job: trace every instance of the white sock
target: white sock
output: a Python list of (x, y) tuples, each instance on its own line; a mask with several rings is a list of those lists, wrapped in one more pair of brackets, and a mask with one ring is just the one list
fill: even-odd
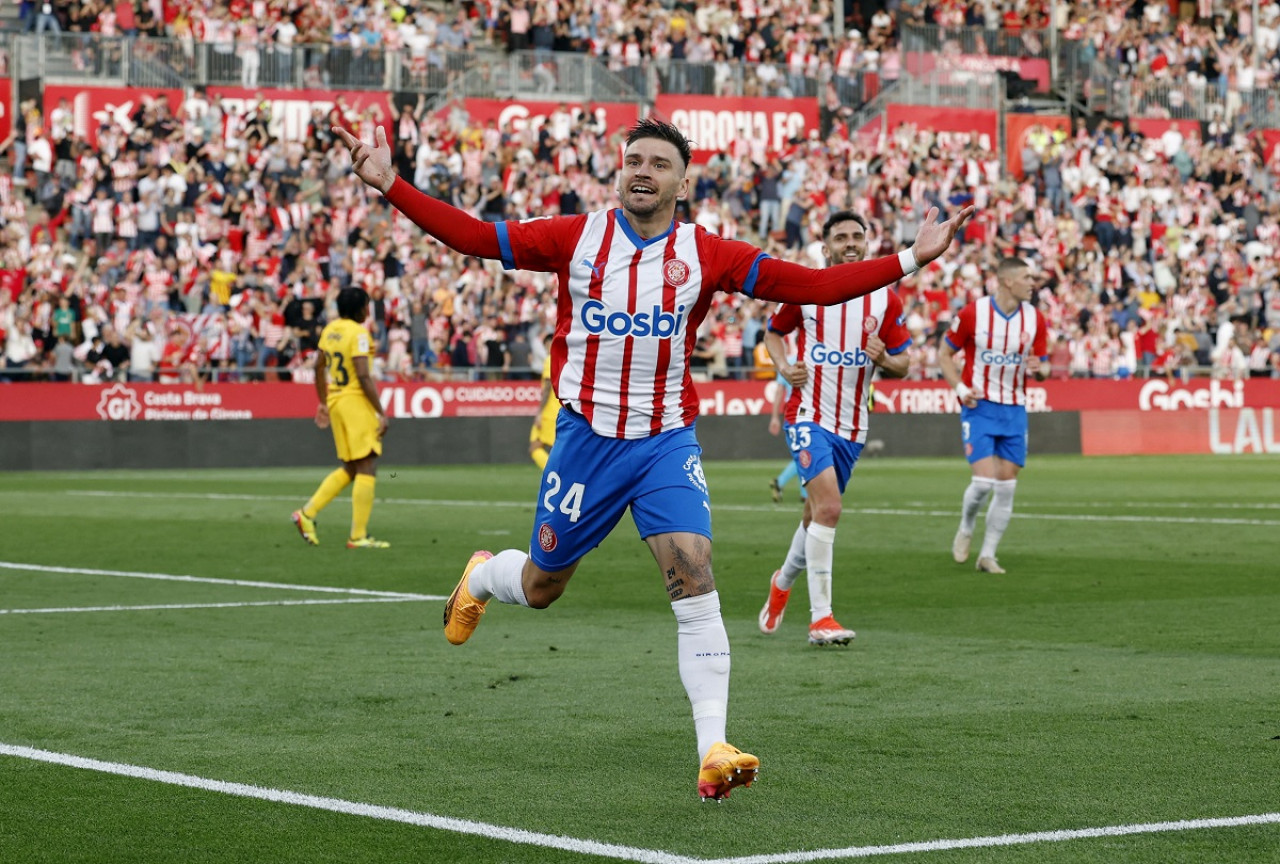
[(730, 651), (728, 638), (721, 615), (718, 591), (676, 601), (671, 604), (678, 624), (677, 648), (679, 673), (691, 703), (700, 761), (713, 744), (725, 740), (730, 666)]
[(971, 535), (974, 531), (977, 514), (991, 492), (996, 481), (983, 477), (973, 477), (970, 484), (965, 490), (962, 507), (962, 517), (960, 525), (960, 531)]
[(1016, 479), (994, 482), (994, 493), (987, 513), (984, 537), (980, 557), (996, 558), (996, 549), (1012, 517)]
[(473, 569), (468, 579), (468, 590), (476, 600), (484, 601), (496, 597), (501, 603), (528, 606), (522, 583), (523, 566), (529, 557), (527, 553), (516, 549), (508, 549), (498, 553), (492, 558)]
[(807, 532), (802, 520), (793, 536), (788, 552), (775, 583), (780, 590), (790, 590), (800, 572), (806, 570), (806, 557), (805, 548)]
[(808, 529), (805, 546), (811, 613), (811, 622), (816, 622), (832, 614), (832, 575), (835, 528), (811, 522)]

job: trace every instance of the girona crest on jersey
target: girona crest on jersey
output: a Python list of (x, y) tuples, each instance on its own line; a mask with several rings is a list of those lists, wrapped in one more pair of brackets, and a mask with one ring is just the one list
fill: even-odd
[(872, 315), (867, 317), (864, 319), (863, 326), (864, 332), (869, 334), (877, 331), (880, 325), (878, 318)]
[(685, 284), (688, 280), (690, 276), (690, 268), (688, 264), (682, 260), (677, 258), (673, 258), (665, 263), (663, 268), (664, 278), (667, 283), (674, 287), (679, 287)]
[(549, 525), (544, 525), (539, 529), (538, 536), (538, 541), (541, 548), (544, 552), (550, 552), (554, 550), (558, 544), (558, 538), (553, 528)]
[(797, 460), (801, 468), (809, 468), (812, 463), (812, 454), (806, 449), (800, 451), (797, 457)]

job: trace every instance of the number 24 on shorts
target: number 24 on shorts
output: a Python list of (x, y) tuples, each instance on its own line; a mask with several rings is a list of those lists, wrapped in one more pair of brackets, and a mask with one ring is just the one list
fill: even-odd
[(571, 523), (576, 523), (580, 517), (583, 496), (585, 491), (584, 483), (574, 483), (568, 487), (563, 496), (559, 501), (558, 508), (554, 500), (561, 490), (562, 481), (558, 473), (552, 471), (547, 474), (545, 480), (548, 488), (543, 497), (542, 502), (545, 509), (549, 512), (553, 512), (557, 509), (562, 513), (568, 516)]

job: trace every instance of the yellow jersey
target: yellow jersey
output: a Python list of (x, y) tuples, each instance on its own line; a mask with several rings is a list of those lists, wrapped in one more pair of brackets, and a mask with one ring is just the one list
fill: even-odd
[(367, 357), (371, 367), (375, 353), (371, 336), (364, 326), (350, 319), (340, 318), (327, 324), (322, 331), (319, 342), (320, 349), (325, 352), (329, 386), (327, 401), (331, 405), (336, 401), (349, 395), (363, 395), (355, 367), (355, 357)]

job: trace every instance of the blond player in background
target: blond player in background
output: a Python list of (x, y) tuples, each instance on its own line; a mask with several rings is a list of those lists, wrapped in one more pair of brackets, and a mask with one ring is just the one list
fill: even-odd
[[(962, 436), (965, 455), (971, 467), (971, 481), (963, 496), (961, 521), (953, 541), (953, 558), (958, 564), (968, 561), (977, 514), (989, 496), (991, 501), (987, 510), (983, 542), (975, 566), (981, 572), (1000, 574), (1007, 572), (997, 561), (997, 547), (1010, 521), (1019, 470), (1026, 464), (1028, 428), (1026, 401), (1026, 381), (1028, 373), (1043, 381), (1048, 375), (1047, 329), (1044, 317), (1031, 302), (1035, 277), (1027, 261), (1019, 257), (1004, 258), (998, 266), (996, 294), (969, 303), (954, 319), (939, 351), (939, 365), (945, 380), (957, 391), (961, 404)], [(963, 369), (957, 364), (956, 353), (964, 354)]]

